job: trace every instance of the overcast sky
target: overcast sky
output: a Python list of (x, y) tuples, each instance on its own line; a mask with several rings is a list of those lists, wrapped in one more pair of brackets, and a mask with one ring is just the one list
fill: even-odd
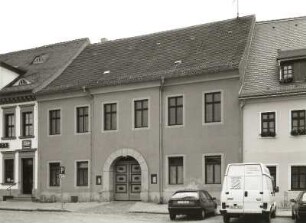
[[(0, 22), (1, 26), (0, 39), (0, 54), (8, 52), (36, 47), (48, 44), (76, 39), (80, 38), (89, 37), (92, 43), (97, 42), (102, 38), (112, 39), (116, 39), (140, 35), (221, 20), (228, 19), (236, 17), (236, 4), (235, 0), (0, 0)], [(255, 14), (258, 21), (301, 16), (306, 16), (306, 0), (239, 0), (239, 6), (240, 16)]]

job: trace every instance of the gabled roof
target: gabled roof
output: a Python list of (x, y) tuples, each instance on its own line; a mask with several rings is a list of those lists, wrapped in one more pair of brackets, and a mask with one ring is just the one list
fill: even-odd
[[(5, 87), (0, 91), (0, 97), (4, 98), (8, 95), (12, 96), (32, 93), (37, 89), (45, 84), (49, 80), (58, 76), (62, 71), (80, 52), (89, 43), (89, 39), (80, 39), (67, 42), (58, 43), (54, 44), (31, 49), (24, 50), (0, 55), (0, 63), (10, 69), (21, 74), (20, 78), (23, 78), (32, 84), (14, 86), (14, 83), (11, 83)], [(35, 58), (42, 55), (48, 55), (47, 59), (42, 63), (33, 63)], [(14, 82), (19, 80), (17, 78)]]
[(257, 97), (273, 95), (286, 95), (292, 93), (299, 93), (306, 92), (306, 82), (295, 82), (283, 84), (279, 83), (278, 59), (283, 59), (287, 57), (292, 57), (301, 56), (301, 53), (305, 54), (306, 42), (306, 17), (295, 18), (278, 20), (261, 22), (256, 23), (255, 28), (254, 35), (249, 56), (247, 68), (240, 96), (241, 98), (252, 97)]
[(158, 80), (162, 77), (166, 79), (170, 78), (183, 77), (238, 69), (246, 47), (251, 29), (255, 16), (248, 16), (180, 29), (124, 39), (122, 39), (89, 45), (57, 79), (56, 79), (40, 93), (48, 93), (56, 91), (71, 90), (79, 89), (84, 86), (89, 87), (96, 87), (125, 84)]

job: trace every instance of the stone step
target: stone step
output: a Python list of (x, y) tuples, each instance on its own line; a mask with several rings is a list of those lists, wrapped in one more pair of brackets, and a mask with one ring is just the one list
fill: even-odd
[(19, 195), (17, 196), (6, 196), (6, 199), (5, 200), (9, 202), (20, 201), (27, 201), (31, 202), (34, 201), (34, 197), (31, 195)]

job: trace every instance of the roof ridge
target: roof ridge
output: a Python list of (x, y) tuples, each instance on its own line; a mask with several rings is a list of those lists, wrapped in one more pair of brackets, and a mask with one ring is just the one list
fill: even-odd
[(81, 38), (77, 39), (71, 40), (59, 42), (51, 44), (44, 45), (37, 47), (30, 48), (21, 50), (18, 50), (6, 53), (0, 54), (0, 58), (2, 56), (6, 56), (8, 55), (20, 53), (28, 51), (32, 51), (37, 50), (42, 48), (46, 48), (59, 46), (64, 45), (68, 43), (78, 42), (85, 41), (89, 41), (89, 38)]
[(210, 22), (201, 24), (194, 25), (183, 27), (172, 29), (154, 32), (155, 33), (151, 33), (135, 36), (133, 36), (122, 38), (110, 40), (108, 40), (104, 42), (99, 42), (91, 44), (91, 46), (97, 45), (101, 45), (106, 44), (113, 42), (118, 42), (127, 40), (138, 39), (156, 36), (157, 35), (166, 34), (184, 30), (192, 29), (193, 28), (204, 27), (216, 24), (217, 23), (223, 23), (233, 21), (239, 19), (245, 19), (253, 17), (255, 17), (254, 13), (250, 15), (239, 17), (235, 17), (230, 19), (215, 21)]
[(255, 23), (259, 25), (262, 24), (268, 24), (274, 22), (286, 22), (290, 21), (301, 20), (306, 19), (306, 16), (299, 16), (297, 17), (291, 17), (278, 19), (268, 20), (258, 21)]

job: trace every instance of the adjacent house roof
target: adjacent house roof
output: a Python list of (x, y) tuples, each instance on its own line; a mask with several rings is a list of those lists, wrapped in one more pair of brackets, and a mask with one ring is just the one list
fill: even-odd
[(124, 39), (122, 39), (89, 45), (70, 65), (63, 73), (40, 93), (47, 93), (55, 91), (74, 90), (79, 89), (84, 86), (89, 87), (97, 87), (141, 82), (159, 80), (163, 76), (165, 79), (225, 71), (238, 69), (244, 53), (252, 26), (255, 20), (255, 16), (247, 16), (238, 18), (180, 29)]
[[(68, 65), (84, 48), (89, 43), (89, 39), (80, 39), (67, 42), (58, 43), (54, 44), (31, 49), (8, 53), (0, 55), (0, 65), (5, 67), (19, 74), (19, 77), (0, 91), (0, 99), (10, 96), (25, 94), (30, 94), (34, 92), (46, 83), (59, 75)], [(29, 84), (13, 86), (15, 85), (13, 84), (21, 78), (25, 79)]]
[(283, 84), (279, 83), (278, 59), (294, 58), (304, 56), (306, 55), (306, 17), (300, 17), (298, 18), (286, 19), (262, 22), (256, 23), (255, 28), (254, 35), (249, 56), (247, 68), (240, 96), (241, 98), (288, 94), (306, 92), (306, 82), (295, 82)]

